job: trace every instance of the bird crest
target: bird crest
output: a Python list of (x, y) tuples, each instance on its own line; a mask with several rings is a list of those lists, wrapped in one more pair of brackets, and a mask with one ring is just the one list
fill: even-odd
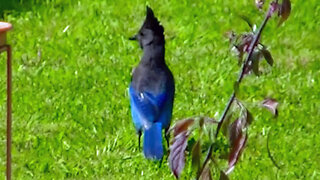
[(142, 48), (151, 44), (151, 43), (158, 44), (164, 44), (164, 29), (163, 27), (155, 16), (151, 8), (147, 6), (146, 9), (146, 17), (143, 24), (140, 29), (138, 33), (134, 36), (129, 39), (132, 40), (137, 40)]
[(164, 29), (162, 25), (160, 25), (160, 23), (156, 17), (155, 17), (153, 12), (151, 8), (147, 6), (146, 9), (147, 15), (146, 13), (146, 18), (140, 31), (143, 29), (149, 29), (153, 31), (156, 35), (163, 36)]

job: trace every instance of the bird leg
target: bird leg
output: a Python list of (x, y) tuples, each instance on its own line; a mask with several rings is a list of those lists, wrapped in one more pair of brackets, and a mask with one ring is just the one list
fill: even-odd
[(165, 137), (167, 144), (168, 150), (170, 145), (170, 143), (169, 145), (170, 135), (168, 132), (169, 128), (168, 128), (166, 129), (165, 130)]
[(139, 150), (141, 150), (140, 146), (141, 142), (141, 137), (142, 133), (140, 129), (137, 133), (138, 135), (138, 144)]

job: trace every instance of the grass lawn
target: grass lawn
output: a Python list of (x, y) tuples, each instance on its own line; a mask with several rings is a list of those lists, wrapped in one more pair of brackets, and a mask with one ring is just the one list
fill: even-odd
[[(261, 23), (263, 16), (255, 7), (252, 0), (228, 1), (219, 0), (203, 1), (168, 1), (84, 0), (72, 1), (56, 0), (40, 1), (36, 0), (12, 1), (0, 0), (2, 20), (11, 22), (15, 29), (9, 33), (8, 41), (13, 47), (13, 179), (174, 179), (165, 160), (161, 163), (145, 160), (138, 148), (138, 140), (132, 123), (127, 92), (132, 69), (138, 64), (142, 52), (137, 43), (127, 40), (130, 36), (136, 33), (145, 17), (145, 5), (150, 5), (165, 28), (166, 40), (166, 60), (175, 77), (176, 85), (176, 94), (173, 115), (173, 122), (186, 117), (197, 115), (204, 115), (219, 118), (230, 95), (239, 70), (236, 58), (229, 52), (229, 43), (223, 35), (228, 29), (238, 32), (249, 31), (246, 23), (240, 20), (236, 14), (243, 14), (249, 16), (253, 22)], [(282, 27), (277, 28), (275, 18), (268, 24), (262, 37), (262, 42), (268, 46), (276, 62), (271, 69), (264, 61), (262, 66), (264, 74), (259, 77), (251, 76), (246, 77), (240, 87), (240, 99), (244, 101), (256, 119), (250, 127), (247, 147), (230, 178), (237, 179), (320, 179), (320, 62), (320, 0), (294, 0), (292, 4), (292, 14)], [(5, 165), (5, 125), (6, 103), (5, 52), (0, 57), (0, 110), (0, 179), (4, 179)], [(269, 112), (254, 105), (266, 97), (274, 97), (280, 102), (278, 119), (274, 119)], [(270, 130), (270, 150), (281, 169), (275, 167), (268, 156), (266, 145), (267, 134)], [(187, 164), (181, 179), (189, 179), (191, 165)]]

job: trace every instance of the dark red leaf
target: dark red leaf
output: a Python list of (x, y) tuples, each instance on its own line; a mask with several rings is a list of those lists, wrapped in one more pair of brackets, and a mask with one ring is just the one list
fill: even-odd
[(268, 109), (275, 117), (278, 116), (278, 112), (277, 108), (279, 103), (278, 104), (277, 100), (270, 98), (265, 99), (262, 103), (262, 106)]
[(175, 136), (173, 142), (170, 147), (169, 162), (170, 168), (176, 178), (180, 178), (179, 177), (185, 165), (185, 151), (187, 146), (187, 142), (189, 134), (188, 131), (184, 131)]
[(243, 124), (242, 126), (243, 128), (248, 126), (253, 121), (253, 117), (252, 115), (246, 107), (238, 100), (237, 99), (237, 103), (240, 108), (242, 112), (241, 121), (242, 119), (242, 124)]
[(198, 172), (200, 168), (200, 164), (201, 152), (201, 146), (200, 141), (199, 139), (193, 147), (192, 152), (192, 165), (194, 169), (195, 167), (197, 172)]
[[(189, 127), (194, 123), (194, 119), (190, 118), (188, 119), (181, 120), (176, 123), (173, 128), (174, 132), (174, 136), (178, 135), (178, 134), (187, 130), (188, 130)], [(171, 128), (170, 132), (172, 130)]]
[(250, 33), (245, 33), (247, 34), (243, 34), (241, 37), (241, 41), (239, 45), (239, 47), (240, 51), (245, 52), (247, 52), (247, 54), (250, 50), (250, 45), (254, 38), (254, 34)]
[(242, 118), (239, 118), (237, 119), (230, 125), (229, 130), (229, 138), (231, 147), (233, 147), (237, 141), (239, 137), (242, 133), (242, 132), (246, 126), (247, 124), (246, 125), (246, 120)]
[(285, 21), (287, 20), (290, 14), (291, 10), (291, 4), (290, 0), (283, 0), (279, 10), (279, 14), (280, 18), (278, 25), (279, 26)]
[(242, 131), (240, 131), (240, 133), (236, 140), (235, 141), (231, 149), (231, 151), (229, 155), (228, 170), (227, 168), (226, 174), (229, 174), (234, 168), (234, 167), (238, 161), (239, 158), (245, 146), (247, 139), (247, 134), (242, 133)]
[(261, 51), (264, 57), (270, 66), (274, 65), (273, 64), (273, 59), (271, 54), (267, 49), (263, 48)]
[(219, 180), (229, 180), (229, 177), (222, 171), (220, 171), (220, 176)]

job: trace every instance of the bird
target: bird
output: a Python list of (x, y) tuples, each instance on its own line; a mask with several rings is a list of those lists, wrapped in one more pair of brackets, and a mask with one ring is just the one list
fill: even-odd
[(165, 59), (165, 44), (164, 29), (163, 27), (155, 16), (151, 8), (147, 6), (146, 9), (146, 17), (143, 24), (137, 34), (129, 39), (138, 41), (140, 46), (143, 51), (143, 55), (137, 67), (133, 69), (129, 91), (130, 103), (132, 119), (139, 139), (139, 149), (140, 147), (140, 139), (143, 132), (143, 153), (146, 159), (161, 160), (163, 157), (163, 145), (162, 130), (165, 129), (165, 138), (169, 147), (169, 138), (168, 131), (171, 122), (174, 98), (175, 90), (175, 85), (174, 78), (172, 73), (166, 64)]

